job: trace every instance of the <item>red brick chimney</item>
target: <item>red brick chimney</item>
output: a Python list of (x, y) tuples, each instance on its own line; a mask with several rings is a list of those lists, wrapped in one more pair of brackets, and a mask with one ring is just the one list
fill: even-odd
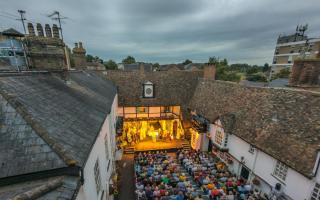
[(216, 70), (216, 68), (214, 64), (206, 64), (204, 67), (203, 74), (203, 78), (208, 79), (210, 79), (215, 80)]

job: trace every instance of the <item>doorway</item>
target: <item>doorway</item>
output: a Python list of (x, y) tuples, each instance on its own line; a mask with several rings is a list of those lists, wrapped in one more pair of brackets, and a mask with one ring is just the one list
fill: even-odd
[(208, 152), (212, 152), (213, 144), (211, 138), (209, 138), (208, 151)]
[(242, 166), (240, 174), (240, 177), (246, 180), (248, 180), (250, 172), (250, 170), (246, 167), (243, 165)]

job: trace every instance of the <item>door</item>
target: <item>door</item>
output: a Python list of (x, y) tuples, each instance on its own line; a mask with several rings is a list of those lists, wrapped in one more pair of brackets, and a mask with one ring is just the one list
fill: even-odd
[(212, 152), (213, 143), (212, 142), (211, 138), (209, 138), (208, 151), (208, 152)]
[(242, 166), (240, 174), (240, 177), (246, 180), (248, 180), (250, 171), (249, 170), (248, 168), (243, 165)]

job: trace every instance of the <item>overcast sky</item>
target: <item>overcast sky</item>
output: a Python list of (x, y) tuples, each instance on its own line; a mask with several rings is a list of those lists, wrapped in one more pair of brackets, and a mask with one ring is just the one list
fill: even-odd
[(132, 55), (139, 61), (166, 63), (178, 63), (188, 58), (195, 62), (206, 62), (210, 56), (226, 58), (232, 63), (243, 63), (258, 64), (271, 63), (276, 40), (279, 34), (294, 32), (297, 24), (309, 23), (308, 34), (313, 37), (320, 36), (320, 0), (314, 0), (53, 0), (0, 0), (0, 28), (12, 27), (22, 31), (22, 23), (14, 19), (18, 9), (26, 10), (26, 18), (33, 22), (39, 22), (43, 24), (52, 22), (46, 15), (56, 10), (68, 18), (63, 25), (63, 30), (66, 43), (72, 48), (75, 41), (82, 41), (88, 53), (99, 56), (104, 59), (112, 59), (118, 62), (128, 55)]

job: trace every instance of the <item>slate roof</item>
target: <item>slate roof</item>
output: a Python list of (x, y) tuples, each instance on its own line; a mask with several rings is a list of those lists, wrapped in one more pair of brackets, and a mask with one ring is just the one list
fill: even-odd
[(0, 169), (0, 177), (10, 176), (63, 167), (67, 165), (72, 165), (83, 166), (89, 154), (106, 116), (110, 111), (116, 92), (116, 87), (109, 81), (102, 78), (95, 72), (70, 72), (65, 74), (57, 73), (35, 73), (27, 75), (11, 75), (0, 77), (1, 112), (6, 114), (0, 118), (1, 128), (0, 162), (6, 167)]
[(198, 84), (193, 97), (190, 102), (189, 107), (196, 110), (196, 112), (204, 116), (212, 122), (217, 118), (221, 118), (222, 123), (228, 133), (232, 133), (277, 159), (306, 176), (310, 177), (316, 160), (317, 150), (320, 150), (320, 93), (314, 93), (284, 89), (247, 87), (232, 83), (219, 81), (201, 80)]
[(0, 34), (8, 36), (23, 37), (24, 37), (24, 34), (23, 34), (16, 30), (12, 28), (10, 28), (5, 30), (1, 32), (0, 33)]
[(72, 199), (75, 192), (79, 183), (79, 178), (70, 176), (59, 176), (55, 177), (37, 180), (32, 181), (24, 182), (3, 187), (0, 187), (0, 199), (2, 200), (17, 199), (21, 200), (28, 199), (47, 200), (60, 199)]

